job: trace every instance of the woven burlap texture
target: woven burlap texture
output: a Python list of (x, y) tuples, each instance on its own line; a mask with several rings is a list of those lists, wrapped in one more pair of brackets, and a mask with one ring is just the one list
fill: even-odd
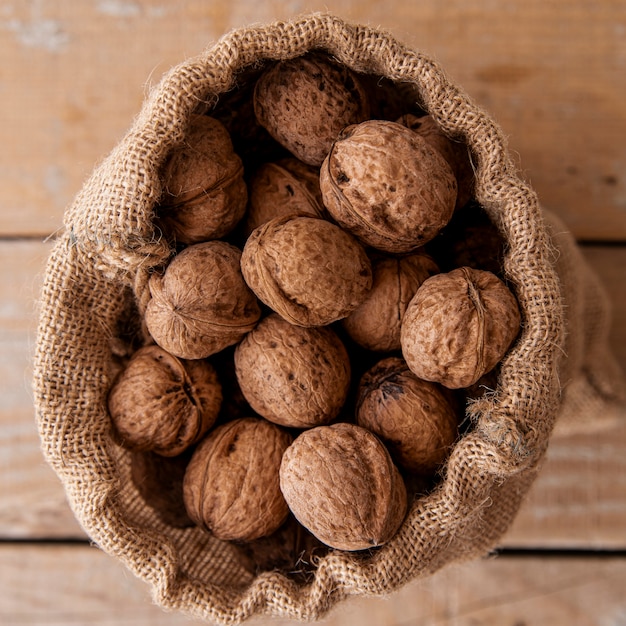
[[(404, 46), (384, 31), (348, 23), (333, 16), (316, 14), (288, 21), (234, 30), (196, 57), (170, 70), (151, 93), (125, 137), (94, 171), (66, 213), (65, 227), (50, 255), (42, 291), (34, 370), (35, 405), (44, 456), (61, 479), (74, 514), (94, 542), (151, 585), (156, 603), (214, 623), (233, 624), (262, 613), (307, 620), (318, 618), (347, 595), (385, 595), (412, 579), (430, 574), (447, 564), (487, 554), (509, 526), (536, 474), (563, 401), (559, 373), (564, 353), (564, 324), (560, 282), (554, 267), (558, 252), (550, 239), (535, 193), (517, 175), (500, 128), (428, 57)], [(437, 489), (414, 503), (399, 533), (385, 547), (362, 555), (333, 551), (321, 560), (311, 583), (300, 585), (281, 573), (249, 574), (230, 545), (216, 541), (197, 528), (177, 529), (164, 525), (142, 501), (129, 480), (129, 458), (112, 440), (106, 398), (112, 375), (111, 341), (132, 290), (151, 268), (166, 262), (172, 252), (153, 226), (153, 210), (160, 195), (159, 170), (168, 152), (182, 139), (191, 113), (208, 109), (233, 86), (242, 72), (264, 61), (295, 57), (314, 49), (324, 50), (352, 69), (416, 85), (421, 105), (450, 136), (466, 139), (476, 170), (476, 196), (508, 242), (504, 270), (524, 312), (522, 333), (502, 364), (497, 390), (472, 407), (473, 429), (456, 444)], [(571, 370), (566, 376), (575, 379), (579, 372)]]

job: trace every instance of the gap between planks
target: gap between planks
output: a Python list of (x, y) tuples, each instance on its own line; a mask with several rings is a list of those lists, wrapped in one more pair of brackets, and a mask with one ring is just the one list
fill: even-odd
[[(590, 626), (594, 624), (623, 624), (626, 612), (623, 594), (623, 581), (626, 577), (626, 558), (515, 556), (480, 559), (465, 563), (451, 565), (426, 578), (414, 581), (383, 598), (351, 598), (342, 602), (318, 622), (318, 626), (444, 626), (550, 624), (554, 626)], [(206, 623), (178, 613), (165, 612), (151, 602), (149, 587), (129, 572), (122, 563), (91, 547), (37, 546), (0, 546), (0, 622), (5, 626), (52, 624), (91, 624), (95, 626), (118, 626), (122, 624), (177, 626)], [(258, 617), (246, 622), (252, 626), (295, 626), (296, 621)]]

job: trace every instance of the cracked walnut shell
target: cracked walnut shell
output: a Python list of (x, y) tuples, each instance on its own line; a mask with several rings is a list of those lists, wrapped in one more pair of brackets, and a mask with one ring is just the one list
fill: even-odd
[(346, 400), (350, 384), (350, 361), (346, 349), (334, 331), (327, 327), (308, 328), (292, 325), (277, 314), (271, 314), (257, 325), (235, 348), (235, 362), (237, 378), (242, 392), (256, 413), (275, 423), (288, 427), (307, 428), (328, 423), (337, 417)]
[(176, 456), (197, 442), (213, 424), (217, 418), (222, 399), (221, 387), (214, 368), (207, 361), (188, 361), (179, 359), (157, 346), (151, 345), (137, 350), (117, 378), (108, 394), (108, 408), (115, 430), (123, 445), (135, 450), (150, 450), (164, 456)]
[(231, 421), (216, 427), (198, 444), (187, 467), (183, 482), (183, 496), (188, 515), (199, 526), (221, 540), (250, 541), (274, 533), (287, 519), (289, 510), (279, 487), (279, 469), (283, 454), (292, 441), (292, 437), (286, 430), (261, 418), (247, 417)]
[(411, 301), (404, 316), (401, 332), (402, 353), (410, 369), (420, 378), (436, 382), (452, 389), (469, 387), (490, 370), (502, 359), (520, 331), (521, 316), (516, 298), (506, 285), (491, 272), (466, 267), (462, 267), (430, 278), (423, 283)]
[(412, 252), (435, 237), (452, 217), (457, 195), (457, 182), (451, 167), (439, 152), (415, 132), (399, 123), (381, 120), (371, 120), (344, 128), (320, 168), (320, 186), (326, 208), (339, 225), (351, 232), (364, 243), (379, 250), (392, 253)]
[(405, 485), (385, 446), (374, 434), (355, 424), (341, 422), (301, 432), (284, 454), (280, 469), (280, 486), (290, 509), (301, 524), (326, 545), (337, 549), (351, 551), (377, 547), (389, 541), (400, 527), (407, 511), (407, 495)]
[(241, 251), (237, 248), (223, 241), (212, 241), (189, 246), (173, 258), (162, 275), (157, 273), (150, 276), (149, 285), (151, 298), (146, 308), (145, 320), (147, 328), (156, 343), (171, 353), (185, 359), (200, 359), (208, 357), (237, 342), (256, 325), (261, 313), (257, 299), (243, 280), (240, 265)]
[(458, 433), (458, 421), (455, 407), (448, 396), (449, 392), (435, 383), (420, 379), (412, 373), (402, 358), (390, 357), (382, 360), (364, 374), (360, 382), (357, 401), (356, 418), (358, 424), (379, 436), (389, 450), (392, 457), (397, 464), (409, 471), (424, 475), (432, 475), (446, 459)]
[(362, 246), (350, 235), (334, 224), (323, 219), (301, 216), (285, 216), (273, 219), (254, 230), (245, 244), (241, 259), (241, 269), (246, 282), (261, 301), (292, 324), (303, 326), (324, 326), (347, 316), (363, 301), (372, 284), (371, 263)]

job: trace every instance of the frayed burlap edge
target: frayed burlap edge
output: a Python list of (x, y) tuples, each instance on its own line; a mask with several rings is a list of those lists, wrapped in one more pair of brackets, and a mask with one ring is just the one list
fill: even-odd
[[(316, 14), (289, 21), (231, 31), (202, 54), (172, 69), (152, 92), (128, 133), (94, 172), (66, 213), (66, 230), (53, 249), (46, 269), (34, 366), (35, 405), (44, 455), (61, 479), (75, 515), (93, 541), (150, 584), (159, 606), (222, 624), (234, 624), (261, 613), (305, 620), (317, 619), (347, 595), (385, 595), (416, 577), (428, 575), (445, 565), (486, 554), (510, 525), (544, 454), (560, 404), (558, 368), (562, 356), (563, 326), (559, 281), (554, 268), (552, 249), (534, 191), (517, 177), (502, 133), (495, 123), (426, 56), (403, 46), (384, 31), (347, 23), (333, 16)], [(225, 574), (218, 581), (187, 565), (190, 554), (201, 557), (197, 532), (142, 526), (131, 509), (127, 488), (120, 476), (120, 454), (112, 441), (105, 399), (111, 380), (109, 343), (123, 304), (122, 291), (132, 286), (140, 274), (165, 262), (172, 252), (153, 226), (153, 208), (160, 194), (159, 169), (167, 153), (183, 137), (189, 116), (201, 106), (208, 107), (235, 84), (238, 73), (264, 60), (295, 57), (315, 48), (325, 50), (350, 68), (416, 84), (421, 104), (451, 137), (463, 138), (470, 148), (476, 171), (476, 197), (497, 224), (508, 244), (504, 272), (521, 305), (524, 328), (502, 365), (497, 390), (472, 406), (473, 429), (456, 444), (437, 489), (414, 503), (400, 532), (388, 545), (367, 555), (333, 552), (321, 560), (312, 583), (300, 586), (279, 572), (268, 572), (248, 580), (229, 572), (228, 556), (217, 551), (205, 565), (223, 559)]]

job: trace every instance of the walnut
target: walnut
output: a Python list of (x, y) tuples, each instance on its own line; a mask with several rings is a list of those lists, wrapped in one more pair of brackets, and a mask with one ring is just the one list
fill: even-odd
[(441, 154), (419, 135), (399, 123), (381, 120), (370, 120), (346, 128), (341, 132), (321, 167), (320, 184), (325, 206), (333, 218), (343, 227), (354, 234), (364, 243), (385, 252), (404, 253), (413, 251), (433, 238), (450, 220), (456, 203), (457, 185), (453, 171)]
[(249, 185), (249, 202), (244, 227), (244, 235), (249, 236), (254, 229), (273, 218), (290, 214), (317, 217), (325, 217), (326, 213), (323, 203), (319, 186), (319, 169), (308, 165), (294, 158), (289, 158), (275, 162), (263, 164), (256, 172)]
[(292, 441), (292, 436), (282, 428), (261, 418), (247, 417), (231, 421), (216, 427), (198, 444), (187, 467), (183, 483), (183, 496), (188, 515), (199, 526), (221, 540), (250, 541), (274, 533), (287, 518), (289, 511), (279, 486), (279, 469), (283, 454)]
[(342, 324), (347, 333), (357, 344), (372, 351), (385, 352), (400, 350), (400, 332), (402, 319), (409, 302), (421, 284), (429, 277), (439, 272), (438, 266), (430, 256), (424, 253), (419, 253), (398, 257), (379, 257), (372, 260), (373, 286), (363, 302), (348, 316), (342, 320)]
[(472, 199), (474, 188), (474, 173), (468, 148), (465, 142), (449, 138), (430, 115), (419, 116), (409, 113), (401, 116), (397, 121), (417, 133), (442, 154), (453, 170), (457, 181), (457, 196), (455, 208), (459, 209), (467, 204)]
[(407, 495), (403, 479), (382, 442), (368, 430), (351, 423), (338, 423), (302, 431), (284, 454), (280, 470), (280, 485), (288, 505), (297, 519), (322, 542), (336, 549), (354, 551), (382, 545), (393, 537), (405, 517), (407, 506)]
[(451, 389), (468, 387), (493, 368), (502, 359), (519, 332), (521, 318), (519, 308), (514, 295), (500, 279), (490, 272), (463, 267), (428, 278), (418, 290), (408, 307), (403, 320), (401, 332), (402, 353), (409, 367), (418, 377), (439, 383)]
[(237, 342), (256, 325), (261, 313), (257, 299), (243, 280), (240, 266), (241, 250), (220, 240), (191, 245), (175, 256), (162, 274), (155, 273), (150, 277), (149, 284), (151, 298), (146, 307), (145, 320), (147, 328), (156, 343), (176, 356), (187, 359), (198, 359), (205, 358)]
[(348, 315), (363, 301), (372, 284), (371, 263), (361, 245), (349, 234), (336, 225), (322, 219), (300, 216), (285, 216), (270, 220), (255, 230), (246, 241), (241, 259), (241, 269), (247, 283), (260, 300), (292, 324), (304, 326), (320, 326), (329, 324)]
[(188, 517), (183, 500), (183, 479), (187, 464), (190, 458), (191, 447), (180, 455), (173, 457), (165, 457), (149, 451), (131, 451), (131, 480), (148, 506), (150, 506), (164, 523), (177, 528), (186, 528), (194, 525), (193, 521)]
[(284, 146), (296, 157), (307, 164), (319, 167), (329, 151), (332, 143), (343, 127), (369, 119), (369, 107), (367, 95), (356, 74), (346, 67), (331, 61), (329, 57), (318, 54), (308, 54), (303, 56), (277, 63), (265, 71), (257, 81), (254, 93), (254, 108), (258, 121), (280, 144)]
[(271, 314), (259, 323), (237, 346), (235, 352), (236, 373), (242, 392), (256, 413), (275, 423), (288, 427), (305, 428), (328, 423), (338, 415), (346, 399), (350, 384), (350, 363), (347, 351), (335, 332), (328, 327), (308, 328), (296, 326), (284, 320), (277, 314)]
[(449, 391), (434, 383), (420, 379), (411, 372), (403, 359), (398, 357), (390, 357), (382, 360), (367, 372), (361, 379), (357, 398), (356, 418), (358, 424), (376, 434), (386, 445), (396, 463), (409, 471), (426, 475), (433, 474), (446, 459), (458, 433), (458, 422), (456, 410), (449, 398)]
[(229, 133), (220, 121), (208, 116), (196, 115), (192, 117), (184, 142), (168, 157), (162, 176), (164, 192), (157, 212), (164, 231), (180, 243), (191, 244), (222, 237), (230, 232), (244, 216), (247, 200), (247, 188), (243, 175), (242, 161), (234, 151)]
[(216, 420), (222, 399), (221, 387), (214, 368), (206, 361), (188, 361), (179, 359), (157, 346), (151, 345), (139, 349), (131, 358), (112, 386), (108, 396), (108, 408), (116, 432), (122, 444), (128, 448), (153, 451), (164, 456), (176, 456), (200, 439)]

